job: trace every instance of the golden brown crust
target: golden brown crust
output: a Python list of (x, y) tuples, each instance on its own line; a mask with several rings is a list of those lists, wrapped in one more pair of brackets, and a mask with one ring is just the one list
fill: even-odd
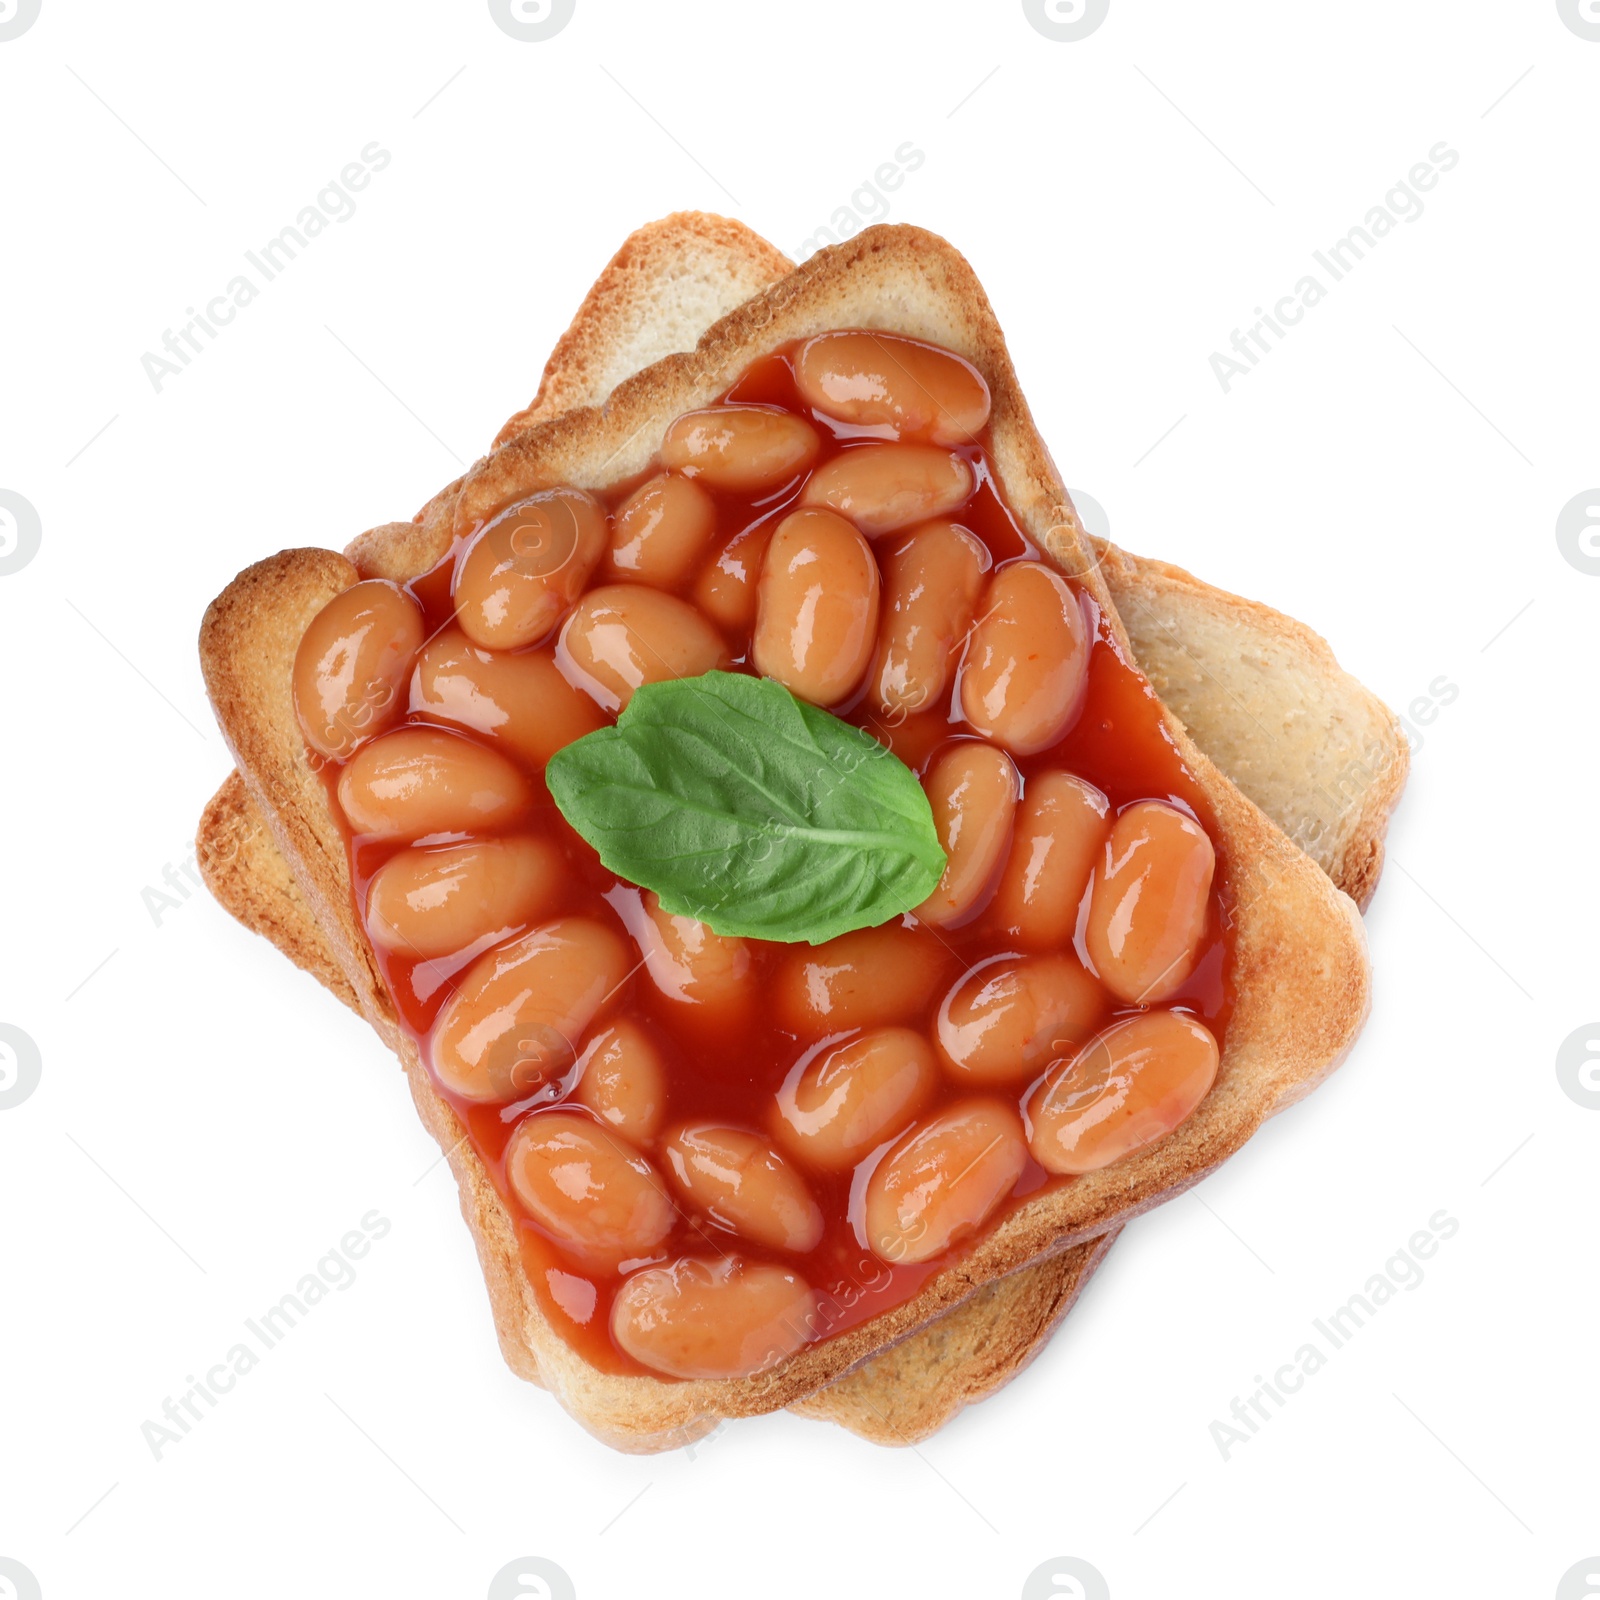
[[(525, 1351), (557, 1396), (600, 1436), (654, 1449), (721, 1415), (748, 1414), (790, 1404), (1008, 1272), (1099, 1233), (1186, 1187), (1239, 1146), (1258, 1123), (1330, 1070), (1354, 1037), (1366, 1010), (1367, 973), (1359, 926), (1327, 880), (1201, 755), (1174, 720), (1172, 734), (1211, 799), (1224, 896), (1233, 902), (1237, 1004), (1216, 1089), (1195, 1115), (1171, 1136), (1107, 1170), (1031, 1198), (911, 1302), (832, 1340), (813, 1345), (771, 1372), (740, 1382), (669, 1384), (643, 1377), (607, 1377), (589, 1368), (547, 1327), (520, 1272), (488, 1273), (503, 1342)], [(560, 481), (604, 489), (644, 468), (669, 418), (720, 393), (747, 363), (779, 343), (833, 326), (882, 326), (956, 348), (983, 371), (994, 395), (993, 454), (1008, 499), (1026, 527), (1100, 599), (1120, 636), (1114, 608), (1031, 422), (987, 301), (966, 263), (946, 244), (921, 230), (880, 228), (818, 256), (778, 286), (712, 328), (693, 355), (670, 357), (620, 386), (604, 410), (569, 414), (521, 433), (466, 474), (448, 522), (439, 507), (406, 535), (412, 572), (426, 568), (447, 549), (452, 532), (537, 487)], [(288, 706), (287, 670), (299, 632), (329, 594), (356, 578), (355, 568), (326, 552), (289, 552), (245, 573), (214, 606), (202, 642), (202, 658), (221, 719), (256, 795), (274, 812), (300, 882), (373, 1021), (392, 1034), (392, 1015), (354, 925), (341, 845), (318, 780), (307, 767)], [(414, 1093), (455, 1167), (481, 1254), (513, 1261), (507, 1214), (407, 1044), (402, 1049)]]
[[(345, 555), (357, 568), (362, 578), (407, 579), (414, 574), (407, 569), (403, 556), (406, 541), (413, 528), (413, 523), (389, 523), (380, 525), (359, 535), (346, 547)], [(440, 493), (446, 496), (454, 495), (462, 480), (458, 479)], [(419, 518), (427, 515), (427, 508), (417, 514)]]
[(790, 1408), (800, 1414), (836, 1422), (874, 1443), (909, 1446), (929, 1437), (967, 1406), (989, 1397), (1028, 1366), (1075, 1303), (1121, 1230), (1115, 1229), (987, 1285), (952, 1310)]
[(494, 441), (495, 449), (536, 423), (576, 407), (601, 405), (616, 386), (645, 366), (673, 352), (692, 350), (705, 329), (717, 318), (793, 270), (790, 260), (742, 224), (716, 215), (681, 211), (636, 230), (608, 263), (554, 349), (532, 404), (508, 420)]
[(217, 902), (245, 927), (269, 940), (295, 964), (311, 974), (352, 1010), (361, 1012), (357, 994), (332, 956), (281, 852), (275, 846), (262, 811), (251, 798), (240, 771), (233, 770), (203, 811), (196, 839), (197, 860), (204, 881)]
[(353, 907), (343, 841), (320, 777), (312, 768), (292, 712), (290, 675), (300, 634), (328, 600), (358, 580), (354, 565), (333, 551), (284, 551), (245, 570), (207, 609), (200, 632), (200, 657), (209, 695), (243, 781), (316, 918), (334, 958), (365, 1015), (390, 1043), (397, 1037), (394, 1013)]

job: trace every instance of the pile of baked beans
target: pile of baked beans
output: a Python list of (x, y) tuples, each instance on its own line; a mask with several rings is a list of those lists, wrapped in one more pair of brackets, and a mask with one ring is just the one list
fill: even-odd
[[(847, 330), (817, 336), (760, 361), (723, 400), (672, 422), (650, 475), (607, 495), (550, 487), (500, 511), (411, 586), (367, 579), (336, 597), (307, 628), (293, 671), (297, 717), (348, 834), (357, 908), (404, 1022), (517, 1220), (529, 1275), (555, 1325), (602, 1367), (688, 1378), (738, 1378), (901, 1301), (1027, 1193), (1102, 1167), (1174, 1129), (1210, 1090), (1227, 1012), (1226, 950), (1203, 800), (1162, 729), (1157, 702), (1119, 653), (1096, 606), (1025, 538), (999, 496), (984, 447), (991, 395), (977, 369), (948, 351), (888, 334)], [(612, 875), (552, 804), (541, 773), (554, 751), (611, 721), (641, 685), (718, 669), (757, 672), (877, 735), (921, 777), (949, 863), (935, 891), (909, 915), (814, 946), (725, 937)]]

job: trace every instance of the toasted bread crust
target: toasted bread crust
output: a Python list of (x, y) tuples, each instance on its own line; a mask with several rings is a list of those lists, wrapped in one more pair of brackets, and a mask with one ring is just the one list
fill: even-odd
[(742, 224), (715, 215), (679, 212), (634, 231), (605, 268), (553, 352), (533, 403), (507, 421), (493, 443), (496, 449), (537, 423), (577, 407), (601, 405), (617, 386), (645, 366), (675, 352), (692, 350), (707, 327), (734, 307), (790, 273), (793, 263)]
[[(356, 921), (343, 860), (344, 844), (319, 776), (311, 768), (291, 710), (291, 676), (295, 650), (306, 626), (332, 597), (358, 580), (350, 561), (330, 551), (284, 551), (245, 570), (207, 610), (201, 626), (200, 653), (213, 708), (247, 787), (328, 941), (329, 950), (366, 1015), (391, 1043), (398, 1035), (393, 1012), (369, 946)], [(263, 699), (275, 706), (275, 714), (260, 714)]]
[(1029, 1365), (1077, 1300), (1121, 1231), (1114, 1229), (988, 1284), (952, 1310), (790, 1408), (800, 1414), (835, 1422), (874, 1442), (894, 1445), (914, 1445), (937, 1431), (968, 1405), (989, 1397)]
[[(1260, 1121), (1330, 1069), (1353, 1038), (1366, 1008), (1366, 968), (1358, 928), (1328, 881), (1192, 745), (1175, 721), (1171, 731), (1213, 803), (1225, 893), (1234, 900), (1238, 1001), (1216, 1090), (1188, 1124), (1114, 1168), (1030, 1200), (907, 1305), (801, 1353), (774, 1371), (736, 1383), (678, 1384), (594, 1373), (544, 1323), (516, 1264), (509, 1218), (408, 1044), (401, 1049), (420, 1109), (451, 1157), (486, 1268), (503, 1343), (529, 1359), (566, 1404), (600, 1435), (644, 1449), (681, 1440), (716, 1417), (766, 1410), (799, 1399), (999, 1276), (1103, 1231), (1186, 1186), (1231, 1152)], [(605, 409), (568, 415), (517, 434), (397, 537), (410, 572), (421, 571), (446, 551), (454, 532), (530, 489), (564, 480), (602, 489), (644, 467), (671, 415), (714, 398), (750, 360), (774, 345), (833, 325), (881, 325), (957, 348), (983, 370), (995, 396), (994, 457), (1010, 503), (1037, 538), (1116, 615), (1023, 403), (988, 304), (965, 262), (942, 241), (913, 229), (877, 229), (814, 259), (780, 286), (712, 328), (693, 355), (670, 357), (622, 385)], [(355, 922), (337, 829), (289, 714), (286, 673), (300, 629), (321, 604), (357, 576), (355, 567), (326, 552), (288, 552), (243, 574), (208, 614), (201, 655), (225, 731), (366, 1011), (387, 1036), (393, 1019)]]
[(251, 797), (240, 772), (235, 768), (205, 807), (197, 834), (196, 851), (199, 868), (211, 894), (238, 922), (272, 942), (290, 960), (316, 978), (351, 1010), (361, 1013), (358, 995), (331, 954), (281, 851), (275, 845), (262, 810)]

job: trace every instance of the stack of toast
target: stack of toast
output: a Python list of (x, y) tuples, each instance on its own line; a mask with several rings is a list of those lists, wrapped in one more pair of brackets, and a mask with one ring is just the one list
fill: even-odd
[[(727, 1417), (790, 1407), (885, 1443), (914, 1443), (1015, 1376), (1044, 1345), (1129, 1217), (1185, 1189), (1235, 1150), (1263, 1119), (1308, 1092), (1346, 1053), (1366, 1015), (1369, 973), (1358, 913), (1378, 884), (1386, 825), (1407, 775), (1407, 746), (1394, 715), (1339, 667), (1325, 643), (1295, 621), (1087, 535), (1030, 420), (993, 313), (968, 265), (944, 242), (915, 228), (877, 227), (796, 267), (747, 228), (720, 218), (681, 213), (635, 232), (604, 271), (553, 352), (533, 404), (508, 420), (488, 454), (408, 521), (362, 533), (344, 552), (288, 550), (243, 572), (208, 611), (200, 642), (207, 685), (238, 766), (205, 810), (198, 841), (200, 865), (217, 900), (370, 1021), (403, 1062), (421, 1116), (449, 1156), (484, 1269), (504, 1357), (518, 1374), (548, 1387), (587, 1428), (618, 1448), (649, 1451), (689, 1443)], [(1009, 502), (1036, 543), (1097, 600), (1164, 706), (1168, 733), (1203, 785), (1216, 818), (1220, 877), (1234, 941), (1235, 1008), (1216, 1085), (1197, 1114), (1167, 1138), (1063, 1190), (1028, 1201), (905, 1304), (744, 1380), (679, 1382), (596, 1371), (549, 1327), (525, 1277), (506, 1207), (402, 1028), (354, 909), (344, 841), (295, 723), (288, 682), (299, 636), (324, 603), (363, 577), (409, 581), (434, 566), (476, 521), (517, 496), (560, 482), (601, 491), (640, 472), (675, 414), (713, 399), (751, 362), (787, 340), (842, 326), (881, 328), (947, 346), (978, 366), (994, 395), (993, 453)]]

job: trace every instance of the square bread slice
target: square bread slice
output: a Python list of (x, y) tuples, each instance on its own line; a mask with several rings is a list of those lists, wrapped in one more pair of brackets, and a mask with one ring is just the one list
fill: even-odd
[[(346, 890), (342, 907), (344, 923), (348, 924), (347, 928), (338, 928), (339, 918), (337, 913), (333, 919), (339, 933), (354, 933), (354, 939), (347, 938), (340, 942), (346, 947), (342, 950), (336, 973), (331, 974), (331, 978), (336, 986), (344, 986), (347, 990), (346, 999), (353, 995), (366, 1001), (366, 1008), (371, 1011), (371, 997), (376, 991), (376, 981), (371, 970), (370, 959), (363, 962), (360, 935), (354, 928), (354, 919), (349, 911), (349, 895)], [(428, 538), (433, 538), (436, 544), (441, 532), (448, 543), (448, 529), (439, 522), (437, 517), (434, 518), (435, 526), (430, 531), (429, 524), (429, 518), (424, 517), (424, 521), (419, 525), (391, 525), (382, 532), (391, 546), (404, 546), (408, 544), (426, 550)], [(1021, 422), (1018, 431), (1022, 436), (1014, 454), (1014, 469), (1020, 475), (1030, 471), (1034, 480), (1034, 498), (1038, 500), (1038, 485), (1043, 482), (1046, 486), (1046, 499), (1050, 490), (1048, 483), (1048, 464), (1042, 464), (1037, 460), (1029, 462), (1029, 440), (1027, 440), (1026, 413), (1021, 413), (1021, 404), (1017, 399), (1013, 409), (1019, 415), (1013, 420)], [(506, 458), (515, 454), (515, 447), (525, 444), (527, 435), (523, 435), (515, 426), (507, 437), (510, 443), (506, 450), (500, 452), (498, 457), (484, 465), (490, 469), (490, 478), (497, 472), (502, 475), (498, 482), (518, 482), (529, 483), (533, 482), (533, 478), (517, 478), (518, 472), (524, 472), (528, 466), (528, 461), (508, 462)], [(1077, 541), (1074, 531), (1070, 526), (1070, 516), (1067, 520), (1069, 524), (1066, 531), (1058, 530), (1056, 534), (1058, 541), (1058, 546), (1067, 546), (1067, 544), (1077, 544), (1077, 548), (1066, 553), (1066, 562), (1069, 567), (1081, 572), (1086, 582), (1090, 582), (1093, 577), (1091, 570), (1093, 563), (1082, 548), (1082, 541)], [(833, 318), (825, 318), (820, 322), (814, 322), (804, 326), (795, 324), (795, 302), (787, 302), (783, 307), (762, 306), (768, 313), (768, 326), (775, 320), (780, 320), (787, 326), (795, 326), (795, 331), (811, 331), (818, 326), (824, 326), (844, 322), (852, 319), (836, 313)], [(231, 851), (224, 850), (214, 851), (208, 850), (208, 857), (214, 877), (220, 877), (230, 871), (229, 861), (236, 862), (243, 857), (243, 851), (236, 848)], [(1278, 867), (1270, 865), (1270, 850), (1267, 856), (1268, 863), (1266, 875), (1258, 878), (1258, 886), (1266, 885), (1274, 896), (1282, 892), (1283, 886), (1280, 880), (1283, 876)], [(293, 806), (290, 802), (293, 797), (289, 789), (280, 789), (280, 799), (274, 821), (280, 829), (285, 826), (285, 818), (293, 818)], [(293, 891), (283, 887), (282, 893), (278, 893), (277, 897), (282, 903), (280, 919), (280, 926), (288, 926), (288, 919), (294, 914)], [(274, 763), (268, 761), (262, 770), (266, 776), (256, 773), (256, 782), (263, 792), (267, 792), (275, 778), (282, 779), (282, 773), (274, 769)], [(957, 285), (957, 299), (969, 290), (971, 306), (961, 308), (969, 311), (975, 305), (983, 314), (987, 316), (987, 307), (982, 304), (981, 295), (976, 289), (976, 285)], [(1099, 1218), (1092, 1218), (1087, 1221), (1081, 1216), (1077, 1220), (1079, 1225), (1077, 1231), (1078, 1236), (1085, 1234), (1085, 1226), (1092, 1226), (1096, 1221), (1103, 1230), (1114, 1214), (1126, 1214), (1127, 1209), (1124, 1205), (1121, 1211), (1112, 1210), (1112, 1214), (1102, 1214)], [(463, 487), (456, 491), (456, 498), (461, 498), (461, 494), (469, 495), (476, 487), (482, 494), (482, 484), (485, 479), (485, 470), (478, 468)], [(1320, 646), (1320, 642), (1315, 642), (1311, 635), (1306, 635), (1298, 642), (1291, 637), (1286, 646), (1281, 637), (1274, 641), (1281, 648), (1288, 648), (1293, 654), (1293, 646), (1297, 644), (1304, 645), (1308, 641), (1322, 650), (1322, 655), (1326, 656), (1325, 646)], [(230, 808), (229, 815), (236, 827), (242, 827), (246, 820), (246, 814), (241, 807), (236, 805)], [(979, 330), (979, 334), (973, 339), (974, 348), (986, 340), (993, 346), (997, 346), (997, 333), (990, 334), (988, 330)], [(922, 336), (931, 336), (931, 338), (941, 338), (941, 334), (927, 332), (925, 323), (919, 322), (906, 327), (900, 323), (895, 324), (899, 326), (904, 326), (904, 331), (911, 331), (915, 333), (922, 330)], [(1181, 573), (1174, 576), (1170, 574), (1156, 574), (1166, 579), (1166, 586), (1171, 587), (1175, 586), (1181, 588), (1184, 584)], [(1331, 656), (1327, 656), (1325, 664), (1321, 662), (1312, 662), (1310, 669), (1314, 675), (1320, 670), (1322, 677), (1326, 677), (1326, 670), (1331, 664)], [(928, 242), (925, 235), (920, 235), (920, 244), (917, 249), (925, 253), (933, 253), (935, 257), (938, 252), (933, 247), (935, 242)], [(912, 262), (900, 261), (895, 263), (902, 275), (910, 267), (925, 267), (927, 263), (922, 261)], [(1355, 998), (1355, 992), (1365, 992), (1365, 973), (1360, 973), (1355, 981), (1350, 998)], [(1364, 854), (1366, 861), (1373, 862), (1376, 857), (1376, 842), (1371, 842)], [(1198, 595), (1215, 595), (1214, 590), (1207, 590), (1202, 586), (1197, 586), (1191, 581), (1186, 581)], [(808, 274), (803, 274), (799, 277), (806, 277), (810, 274), (813, 297), (816, 286), (816, 269), (808, 269)], [(853, 318), (859, 322), (872, 322), (876, 321), (882, 325), (882, 320), (863, 314)], [(750, 1407), (745, 1404), (748, 1397), (739, 1397), (739, 1401), (730, 1400), (730, 1405), (738, 1405), (739, 1411)], [(623, 1430), (629, 1434), (637, 1432), (661, 1432), (661, 1430), (637, 1429), (632, 1425)], [(797, 1358), (797, 1363), (789, 1363), (793, 1365), (805, 1366), (807, 1357), (812, 1357), (817, 1352), (806, 1352), (805, 1357)], [(549, 451), (551, 441), (546, 437), (540, 437), (539, 444), (544, 451)], [(1232, 1058), (1224, 1067), (1224, 1077), (1232, 1078)], [(793, 1373), (787, 1373), (790, 1379), (798, 1378), (800, 1382), (808, 1381), (809, 1374), (802, 1375)], [(761, 1404), (753, 1407), (759, 1410), (765, 1410), (771, 1402), (771, 1397), (766, 1397)], [(1083, 1267), (1091, 1266), (1090, 1254), (1087, 1250), (1083, 1255)], [(1347, 1019), (1358, 1010), (1358, 1005), (1352, 1006), (1346, 1005)], [(514, 1335), (507, 1340), (507, 1348), (517, 1346), (518, 1342)], [(950, 312), (943, 312), (946, 319), (946, 325), (950, 325), (955, 319)], [(552, 430), (548, 429), (536, 429), (533, 434), (540, 435), (549, 435)], [(733, 371), (724, 364), (720, 370), (728, 376), (733, 376)], [(269, 914), (261, 918), (263, 924), (269, 926), (273, 924)], [(329, 841), (324, 834), (319, 843), (325, 851)], [(426, 560), (412, 555), (418, 566), (427, 565)], [(882, 253), (882, 251), (867, 251), (867, 260)], [(1039, 1319), (1047, 1331), (1050, 1318), (1044, 1317)], [(699, 402), (693, 398), (686, 398), (682, 403), (686, 405)], [(506, 1326), (502, 1317), (502, 1339), (506, 1339)], [(888, 255), (899, 254), (904, 257), (904, 250), (888, 251)], [(1059, 1301), (1059, 1296), (1046, 1296), (1046, 1301)], [(945, 338), (940, 342), (951, 342), (960, 346), (954, 338)], [(1181, 659), (1181, 651), (1169, 651), (1177, 659)], [(1059, 502), (1062, 498), (1057, 485), (1054, 493)], [(949, 289), (949, 278), (956, 274), (946, 274), (947, 281), (943, 288)], [(1338, 694), (1334, 693), (1327, 697), (1332, 701), (1338, 700)], [(1002, 1371), (994, 1381), (1002, 1381), (1005, 1375)], [(753, 345), (750, 349), (750, 355), (759, 354)], [(694, 394), (704, 395), (704, 387), (699, 390), (694, 390)], [(288, 644), (288, 651), (293, 651), (293, 637)], [(1003, 364), (1003, 350), (998, 350), (998, 356)], [(346, 581), (354, 581), (354, 574), (348, 574)], [(339, 854), (339, 865), (342, 871), (342, 850)], [(284, 573), (274, 573), (275, 578), (282, 579)], [(774, 1387), (763, 1382), (757, 1387)], [(501, 493), (501, 488), (495, 488), (491, 493)], [(1160, 584), (1156, 584), (1154, 592), (1160, 592)], [(508, 469), (511, 474), (509, 480), (504, 476)], [(885, 262), (879, 260), (876, 265), (882, 267)], [(960, 269), (965, 273), (965, 264), (960, 264)], [(418, 536), (422, 536), (421, 546), (418, 546)], [(277, 582), (274, 587), (283, 587), (282, 582)], [(1268, 618), (1272, 618), (1273, 613), (1263, 613)], [(676, 378), (682, 378), (682, 374), (671, 374)], [(683, 1386), (662, 1386), (656, 1383), (656, 1387), (679, 1387)], [(1234, 1051), (1229, 1050), (1229, 1059), (1234, 1055)], [(790, 334), (778, 334), (783, 338), (787, 338)], [(818, 1349), (830, 1350), (830, 1346), (825, 1346)], [(661, 421), (663, 425), (666, 420), (666, 416), (662, 416)], [(1010, 481), (1011, 473), (1006, 471), (1006, 476)], [(298, 626), (293, 632), (298, 638)], [(246, 832), (245, 838), (255, 837)], [(1301, 1068), (1303, 1071), (1306, 1064), (1301, 1061)], [(1288, 629), (1293, 630), (1293, 624), (1288, 624)], [(917, 243), (917, 240), (910, 240), (906, 243)], [(1107, 571), (1113, 563), (1107, 562)], [(795, 301), (804, 297), (796, 295)], [(1058, 1243), (1060, 1238), (1067, 1236), (1058, 1234)], [(219, 702), (226, 697), (219, 695)], [(1377, 830), (1381, 833), (1381, 821)], [(975, 1394), (982, 1390), (970, 1390)], [(705, 378), (701, 378), (701, 383), (703, 387)], [(835, 290), (835, 299), (838, 299), (837, 290)], [(251, 847), (247, 845), (242, 847), (246, 850)], [(857, 245), (864, 245), (865, 239)], [(1000, 370), (998, 363), (994, 370)], [(1379, 813), (1385, 809), (1379, 806)], [(733, 322), (738, 322), (738, 318), (733, 318)], [(1058, 554), (1062, 554), (1062, 550), (1058, 548)], [(713, 1387), (732, 1387), (730, 1386), (709, 1386)], [(897, 1330), (884, 1330), (890, 1333)], [(1252, 918), (1245, 917), (1246, 922)], [(958, 262), (958, 258), (954, 258), (954, 262)], [(449, 495), (441, 499), (449, 499)], [(970, 273), (965, 275), (970, 279)], [(991, 1361), (989, 1366), (995, 1366)], [(747, 337), (750, 330), (746, 330)], [(978, 365), (985, 365), (980, 361)], [(302, 567), (305, 563), (298, 563)], [(514, 1359), (514, 1366), (518, 1364)], [(644, 1448), (651, 1448), (647, 1444)], [(354, 972), (354, 981), (351, 980)], [(1283, 618), (1276, 620), (1282, 622)], [(890, 230), (892, 235), (895, 230)], [(1068, 538), (1071, 533), (1073, 538)], [(442, 550), (442, 545), (437, 547)], [(1305, 634), (1303, 629), (1300, 634)], [(283, 751), (276, 754), (282, 755)], [(1100, 1248), (1097, 1244), (1096, 1251)], [(1007, 374), (1009, 368), (1005, 368)], [(644, 464), (641, 460), (638, 464)], [(320, 795), (314, 798), (320, 799)], [(1349, 973), (1345, 974), (1349, 979)], [(529, 1341), (523, 1340), (523, 1344)], [(1312, 1054), (1318, 1053), (1314, 1050)], [(634, 385), (629, 388), (634, 389)]]

